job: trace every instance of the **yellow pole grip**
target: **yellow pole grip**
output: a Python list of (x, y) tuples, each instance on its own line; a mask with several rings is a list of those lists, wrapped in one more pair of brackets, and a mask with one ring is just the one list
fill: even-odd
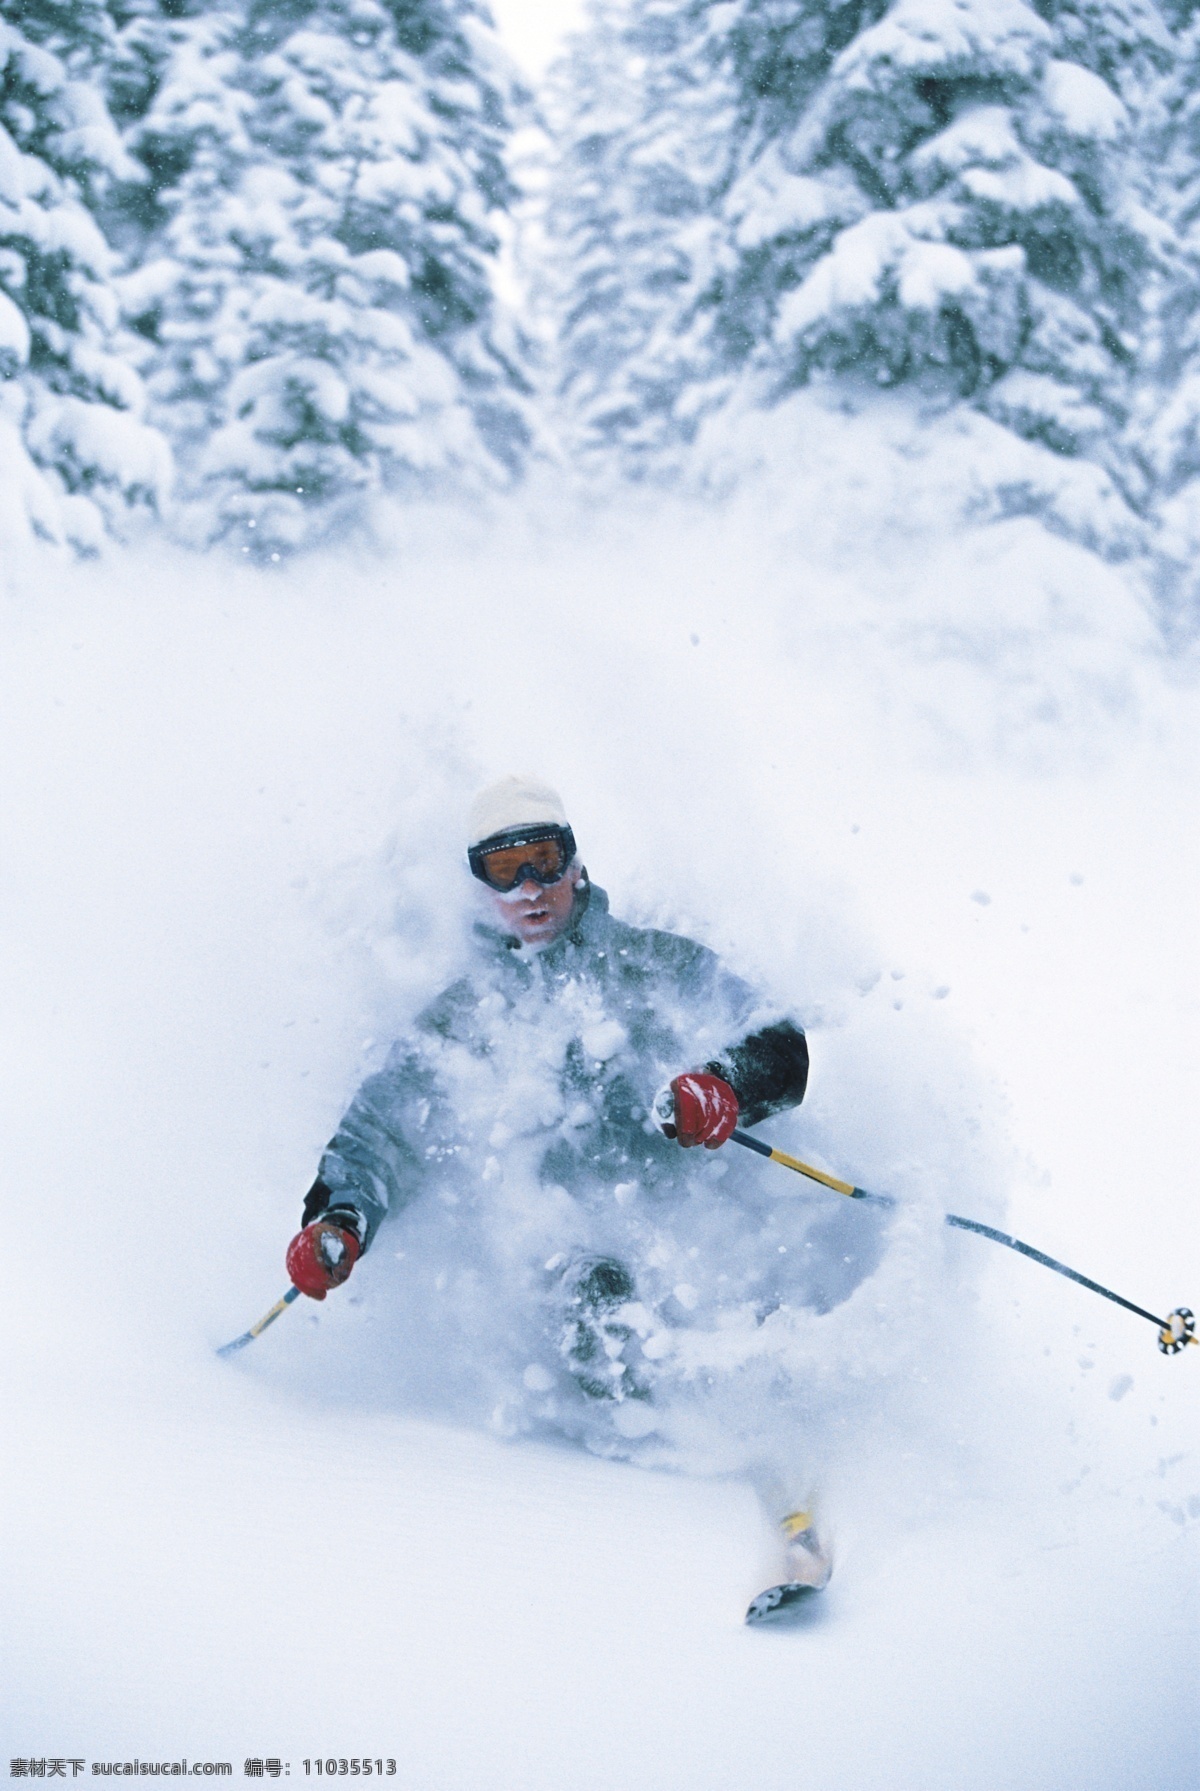
[(839, 1193), (849, 1197), (854, 1197), (856, 1193), (855, 1187), (775, 1148), (770, 1150), (770, 1159), (822, 1184)]

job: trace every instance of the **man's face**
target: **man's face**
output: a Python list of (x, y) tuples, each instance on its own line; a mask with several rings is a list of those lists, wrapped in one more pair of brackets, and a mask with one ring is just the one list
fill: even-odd
[(505, 932), (515, 935), (525, 945), (541, 948), (551, 943), (564, 932), (570, 920), (581, 872), (579, 865), (571, 865), (556, 883), (543, 887), (531, 878), (507, 894), (487, 890), (497, 922)]

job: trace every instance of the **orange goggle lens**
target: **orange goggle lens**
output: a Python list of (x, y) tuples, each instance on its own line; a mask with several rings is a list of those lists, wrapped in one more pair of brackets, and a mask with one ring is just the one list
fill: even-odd
[(525, 843), (500, 847), (479, 856), (485, 882), (504, 893), (512, 889), (529, 874), (541, 885), (546, 886), (558, 880), (568, 867), (563, 842), (555, 837)]

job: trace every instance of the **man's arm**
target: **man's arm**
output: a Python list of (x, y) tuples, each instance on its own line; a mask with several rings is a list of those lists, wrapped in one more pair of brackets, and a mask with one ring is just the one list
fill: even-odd
[(356, 1259), (368, 1249), (384, 1216), (403, 1208), (417, 1196), (423, 1177), (423, 1156), (414, 1140), (438, 1102), (437, 1082), (421, 1049), (420, 1036), (459, 1037), (466, 1033), (477, 1001), (469, 979), (463, 978), (445, 990), (415, 1021), (414, 1035), (394, 1045), (384, 1069), (364, 1081), (322, 1156), (317, 1177), (303, 1201), (302, 1228), (289, 1247), (288, 1266), (295, 1283), (318, 1298), (348, 1277)]
[(765, 1018), (769, 1011), (750, 985), (724, 968), (708, 949), (687, 941), (691, 956), (683, 980), (713, 1015), (719, 1040), (725, 1032), (719, 1015), (730, 1029), (745, 1028), (733, 1043), (722, 1045), (702, 1067), (702, 1072), (722, 1080), (736, 1094), (739, 1124), (750, 1126), (801, 1103), (805, 1093), (810, 1063), (804, 1031), (790, 1017)]
[(365, 1244), (368, 1234), (368, 1219), (364, 1202), (343, 1196), (340, 1200), (318, 1174), (304, 1199), (302, 1210), (302, 1228), (320, 1219), (335, 1225), (354, 1234), (361, 1247)]
[(431, 1078), (414, 1050), (398, 1048), (384, 1070), (364, 1081), (321, 1158), (317, 1177), (306, 1195), (302, 1211), (302, 1229), (293, 1239), (286, 1256), (289, 1275), (302, 1291), (319, 1300), (348, 1277), (358, 1257), (367, 1250), (384, 1216), (410, 1203), (422, 1180), (420, 1159), (404, 1134)]
[(739, 1124), (752, 1126), (773, 1115), (799, 1105), (805, 1095), (809, 1065), (808, 1049), (804, 1033), (792, 1020), (782, 1019), (751, 1033), (703, 1066), (706, 1072), (725, 1081), (737, 1096)]
[(731, 1030), (739, 1024), (751, 1027), (695, 1069), (673, 1078), (659, 1117), (667, 1134), (686, 1146), (720, 1147), (738, 1124), (750, 1126), (801, 1103), (806, 1089), (810, 1060), (803, 1030), (791, 1018), (781, 1017), (752, 1024), (764, 1011), (750, 986), (721, 967), (713, 953), (691, 941), (665, 935), (670, 947), (661, 954), (673, 959), (676, 976), (695, 1008), (713, 1017), (723, 1014)]
[(662, 1131), (686, 1148), (702, 1145), (711, 1150), (725, 1144), (739, 1123), (750, 1125), (801, 1102), (807, 1081), (808, 1055), (804, 1034), (792, 1021), (783, 1019), (757, 1029), (700, 1068), (677, 1075), (655, 1101), (655, 1114)]
[(364, 1080), (320, 1159), (317, 1179), (306, 1197), (302, 1214), (305, 1225), (320, 1217), (342, 1224), (355, 1233), (362, 1251), (368, 1249), (383, 1218), (410, 1203), (422, 1179), (421, 1160), (407, 1135), (416, 1124), (416, 1111), (422, 1102), (429, 1103), (434, 1093), (432, 1076), (410, 1044), (396, 1047), (384, 1069)]

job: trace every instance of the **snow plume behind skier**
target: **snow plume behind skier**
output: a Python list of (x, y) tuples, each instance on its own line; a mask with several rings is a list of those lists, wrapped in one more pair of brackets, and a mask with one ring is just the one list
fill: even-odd
[(883, 1380), (905, 1373), (913, 1281), (926, 1275), (933, 1243), (920, 1213), (884, 1224), (831, 1199), (791, 1199), (760, 1161), (723, 1146), (734, 1123), (751, 1126), (796, 1107), (804, 1096), (809, 1057), (800, 1019), (727, 971), (707, 948), (669, 932), (624, 925), (588, 876), (558, 795), (535, 780), (509, 778), (483, 792), (473, 808), (468, 841), (479, 906), (461, 975), (428, 1005), (355, 1097), (324, 1154), (287, 1259), (294, 1282), (317, 1300), (349, 1280), (343, 1300), (366, 1301), (373, 1332), (370, 1364), (354, 1364), (359, 1381), (393, 1380), (409, 1401), (489, 1422), (501, 1432), (576, 1436), (595, 1451), (702, 1469), (818, 1475), (851, 1390), (878, 1372)]

